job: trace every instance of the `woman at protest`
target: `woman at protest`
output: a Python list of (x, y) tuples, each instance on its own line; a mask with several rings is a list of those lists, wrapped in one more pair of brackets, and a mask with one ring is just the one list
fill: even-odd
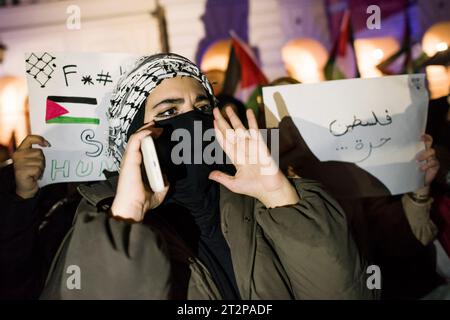
[[(345, 215), (339, 205), (313, 181), (301, 179), (286, 179), (273, 160), (258, 130), (255, 117), (251, 111), (247, 111), (248, 130), (230, 108), (226, 112), (230, 122), (226, 121), (217, 108), (210, 84), (195, 64), (176, 54), (161, 54), (142, 58), (119, 82), (113, 95), (109, 111), (110, 129), (110, 151), (120, 168), (118, 175), (110, 174), (107, 180), (77, 187), (82, 199), (76, 210), (74, 224), (55, 257), (42, 297), (53, 299), (112, 299), (119, 298), (142, 299), (319, 299), (369, 299), (377, 295), (366, 287), (366, 266), (349, 234)], [(200, 152), (204, 155), (210, 141), (204, 142), (203, 135), (213, 128), (218, 142), (234, 166), (207, 162), (202, 156), (200, 162), (175, 161), (173, 154), (176, 145), (172, 136), (180, 129), (193, 139), (183, 154)], [(35, 158), (30, 155), (15, 163), (16, 195), (24, 200), (40, 201), (36, 181), (44, 170), (42, 153), (35, 151)], [(142, 168), (141, 140), (150, 135), (154, 138), (160, 163), (166, 178), (166, 188), (160, 192), (151, 191)], [(36, 137), (21, 150), (33, 150), (31, 143), (47, 144), (43, 137)], [(200, 147), (193, 140), (201, 138)]]

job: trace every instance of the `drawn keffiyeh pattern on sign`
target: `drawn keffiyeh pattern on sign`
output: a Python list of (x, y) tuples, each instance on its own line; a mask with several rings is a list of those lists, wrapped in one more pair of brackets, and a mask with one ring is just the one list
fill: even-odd
[(25, 71), (29, 74), (40, 84), (41, 88), (44, 88), (47, 83), (52, 77), (52, 75), (56, 66), (53, 62), (56, 58), (46, 52), (39, 56), (34, 53), (30, 54), (30, 55), (26, 60), (27, 67)]

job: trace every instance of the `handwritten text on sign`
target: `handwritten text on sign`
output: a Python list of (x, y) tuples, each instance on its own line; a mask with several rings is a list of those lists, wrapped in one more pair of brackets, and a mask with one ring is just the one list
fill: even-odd
[(47, 162), (43, 177), (39, 182), (40, 186), (60, 182), (91, 181), (104, 179), (103, 170), (114, 170), (113, 162), (107, 156), (108, 123), (107, 112), (111, 93), (118, 78), (137, 57), (129, 54), (81, 53), (56, 53), (43, 52), (26, 54), (26, 69), (30, 99), (30, 116), (32, 133), (44, 136), (51, 144), (51, 148), (42, 148)]
[[(424, 75), (402, 75), (377, 78), (330, 81), (313, 84), (302, 84), (268, 87), (263, 88), (263, 95), (265, 106), (278, 120), (287, 115), (291, 116), (299, 131), (313, 153), (321, 161), (338, 161), (354, 163), (376, 177), (390, 190), (391, 194), (399, 194), (415, 190), (423, 185), (423, 174), (420, 170), (415, 157), (425, 147), (420, 138), (425, 129), (427, 113), (428, 97), (424, 81)], [(283, 100), (287, 109), (280, 114), (276, 101), (278, 96)]]

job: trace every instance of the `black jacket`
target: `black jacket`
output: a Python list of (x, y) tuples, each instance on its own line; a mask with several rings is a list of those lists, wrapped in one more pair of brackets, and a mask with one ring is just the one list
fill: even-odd
[(65, 235), (72, 225), (73, 216), (81, 197), (74, 191), (73, 184), (57, 184), (47, 186), (41, 189), (34, 198), (24, 200), (15, 194), (15, 184), (13, 166), (10, 165), (0, 170), (0, 299), (37, 299), (41, 292), (53, 258)]

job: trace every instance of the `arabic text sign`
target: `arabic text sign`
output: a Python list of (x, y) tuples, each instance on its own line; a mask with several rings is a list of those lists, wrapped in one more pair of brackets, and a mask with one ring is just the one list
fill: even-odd
[[(425, 130), (427, 113), (428, 97), (424, 81), (424, 75), (402, 75), (377, 78), (330, 81), (314, 84), (302, 84), (268, 87), (263, 88), (263, 96), (266, 107), (278, 120), (286, 115), (290, 115), (299, 131), (313, 153), (321, 161), (338, 161), (354, 163), (376, 177), (390, 190), (391, 194), (399, 194), (411, 191), (423, 186), (423, 175), (416, 161), (416, 156), (425, 146), (419, 139)], [(286, 110), (280, 109), (280, 100), (285, 102)]]
[(46, 159), (46, 167), (43, 177), (39, 182), (40, 186), (60, 182), (91, 181), (105, 179), (102, 173), (104, 169), (111, 170), (115, 169), (111, 160), (107, 155), (108, 124), (107, 113), (111, 93), (118, 78), (137, 57), (133, 55), (114, 53), (58, 53), (40, 52), (26, 54), (26, 69), (30, 100), (30, 116), (32, 133), (41, 135), (51, 143), (51, 148), (42, 148)]

